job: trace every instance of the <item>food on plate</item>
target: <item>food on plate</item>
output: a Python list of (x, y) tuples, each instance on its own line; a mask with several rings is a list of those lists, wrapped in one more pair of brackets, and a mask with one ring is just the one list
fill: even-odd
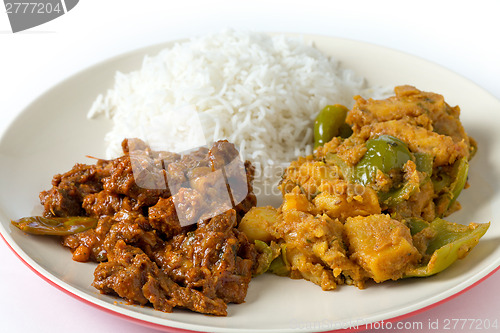
[[(404, 278), (429, 276), (444, 270), (456, 260), (466, 256), (488, 229), (489, 224), (471, 223), (467, 226), (448, 222), (442, 219), (460, 208), (457, 198), (467, 183), (469, 161), (477, 150), (475, 141), (467, 135), (459, 119), (460, 108), (449, 106), (441, 95), (421, 91), (412, 86), (397, 86), (394, 96), (381, 100), (365, 99), (359, 96), (355, 97), (356, 103), (350, 111), (338, 105), (325, 108), (319, 115), (315, 125), (316, 149), (314, 154), (294, 160), (284, 173), (280, 185), (284, 201), (279, 208), (265, 207), (253, 207), (242, 219), (239, 228), (261, 248), (267, 247), (268, 258), (274, 257), (267, 270), (295, 278), (302, 278), (318, 284), (325, 290), (331, 290), (342, 284), (351, 284), (363, 288), (367, 279), (379, 282)], [(343, 138), (340, 128), (350, 126), (352, 133)]]
[(283, 200), (279, 208), (258, 206), (252, 183), (255, 177), (255, 169), (250, 161), (243, 162), (234, 144), (221, 139), (208, 148), (202, 147), (183, 154), (153, 149), (141, 139), (126, 139), (122, 141), (123, 156), (108, 160), (98, 159), (95, 164), (76, 164), (70, 171), (53, 176), (52, 188), (39, 194), (45, 215), (22, 218), (11, 223), (27, 233), (62, 237), (62, 244), (71, 249), (75, 261), (97, 261), (92, 285), (103, 293), (117, 295), (133, 303), (150, 304), (156, 309), (167, 312), (179, 307), (206, 314), (227, 315), (227, 303), (243, 303), (251, 278), (267, 272), (311, 281), (325, 290), (332, 290), (343, 284), (364, 288), (367, 281), (381, 282), (413, 277), (426, 277), (439, 273), (467, 255), (487, 231), (490, 223), (462, 225), (446, 221), (445, 217), (461, 208), (457, 199), (467, 182), (469, 163), (477, 149), (475, 141), (467, 135), (459, 119), (460, 108), (449, 106), (441, 95), (421, 91), (412, 86), (397, 86), (395, 95), (379, 101), (356, 96), (351, 110), (339, 104), (325, 106), (309, 126), (314, 134), (314, 153), (291, 162), (282, 177), (279, 187)]
[[(112, 120), (113, 126), (105, 137), (107, 157), (114, 158), (120, 155), (122, 138), (135, 137), (147, 141), (153, 149), (177, 152), (226, 138), (237, 146), (243, 159), (251, 160), (258, 171), (264, 166), (288, 163), (299, 156), (312, 154), (313, 148), (313, 124), (317, 111), (333, 100), (351, 107), (353, 95), (380, 96), (387, 92), (387, 88), (368, 87), (365, 80), (352, 70), (342, 67), (337, 60), (325, 54), (299, 37), (227, 30), (181, 42), (154, 55), (144, 57), (141, 69), (128, 73), (116, 73), (113, 87), (96, 99), (89, 113), (89, 117), (107, 116)], [(184, 126), (188, 118), (190, 126)]]
[(133, 303), (152, 304), (155, 309), (171, 312), (176, 306), (211, 315), (226, 315), (227, 303), (240, 303), (244, 301), (252, 274), (260, 269), (260, 255), (244, 234), (235, 228), (238, 222), (247, 211), (257, 203), (252, 184), (254, 171), (250, 162), (242, 162), (234, 145), (226, 141), (218, 141), (209, 149), (205, 147), (184, 155), (162, 151), (154, 151), (139, 139), (123, 140), (124, 156), (109, 160), (99, 160), (94, 164), (77, 164), (68, 172), (54, 176), (51, 189), (40, 193), (40, 200), (44, 207), (44, 216), (24, 218), (12, 223), (24, 231), (36, 234), (62, 236), (62, 244), (72, 250), (74, 260), (82, 262), (91, 261), (98, 262), (92, 285), (103, 293), (117, 295)]

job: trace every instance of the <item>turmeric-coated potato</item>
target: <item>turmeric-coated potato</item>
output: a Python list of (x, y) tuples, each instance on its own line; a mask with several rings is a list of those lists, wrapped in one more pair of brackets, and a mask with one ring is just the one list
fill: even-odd
[(402, 223), (389, 217), (389, 215), (379, 214), (362, 217), (348, 218), (344, 226), (351, 253), (351, 259), (355, 260), (376, 282), (382, 282), (389, 279), (396, 280), (402, 277), (403, 273), (409, 268), (418, 263), (421, 257), (418, 251), (413, 245), (409, 228)]
[(245, 215), (242, 219), (238, 227), (239, 230), (246, 234), (247, 238), (252, 242), (256, 240), (260, 240), (267, 243), (274, 239), (274, 238), (269, 231), (271, 226), (276, 224), (278, 219), (278, 213), (276, 209), (267, 205), (266, 207), (254, 207), (249, 211)]

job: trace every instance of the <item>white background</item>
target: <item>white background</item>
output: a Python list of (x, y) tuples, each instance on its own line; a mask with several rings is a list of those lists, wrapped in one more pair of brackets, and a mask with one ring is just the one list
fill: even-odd
[[(82, 0), (72, 11), (56, 20), (20, 33), (13, 34), (3, 7), (0, 4), (0, 134), (8, 127), (10, 122), (34, 99), (56, 83), (96, 62), (133, 49), (170, 40), (219, 31), (226, 28), (261, 31), (310, 33), (343, 37), (377, 44), (416, 55), (444, 66), (473, 81), (500, 99), (500, 0), (456, 1), (327, 1), (259, 1), (190, 1), (144, 0), (136, 1), (114, 0)], [(48, 284), (20, 262), (3, 241), (0, 241), (0, 332), (139, 332), (148, 332), (147, 328), (103, 312), (76, 300)], [(447, 302), (405, 319), (406, 323), (422, 322), (425, 329), (429, 321), (449, 319), (479, 319), (500, 320), (500, 271), (479, 285)], [(415, 332), (439, 332), (424, 329)], [(413, 332), (403, 329), (390, 332)], [(371, 330), (378, 333), (385, 330)]]

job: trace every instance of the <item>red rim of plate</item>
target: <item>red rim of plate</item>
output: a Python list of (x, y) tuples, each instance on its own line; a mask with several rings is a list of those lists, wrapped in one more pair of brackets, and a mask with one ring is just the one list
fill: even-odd
[[(194, 333), (199, 331), (195, 331), (168, 326), (150, 322), (124, 314), (102, 306), (83, 298), (78, 295), (73, 293), (52, 281), (26, 262), (13, 248), (0, 232), (1, 237), (16, 256), (27, 266), (40, 277), (51, 285), (80, 301), (86, 304), (94, 307), (116, 316), (143, 326), (155, 329), (160, 329), (164, 331), (184, 333), (194, 332)], [(424, 312), (437, 306), (447, 302), (471, 289), (484, 281), (500, 269), (500, 266), (499, 266), (493, 270), (476, 282), (452, 295), (449, 296), (439, 301), (414, 311), (395, 317), (382, 321), (384, 322), (397, 322)], [(362, 325), (353, 329), (344, 329), (329, 331), (327, 332), (359, 332), (367, 329), (367, 325), (376, 326), (377, 321), (373, 323)]]

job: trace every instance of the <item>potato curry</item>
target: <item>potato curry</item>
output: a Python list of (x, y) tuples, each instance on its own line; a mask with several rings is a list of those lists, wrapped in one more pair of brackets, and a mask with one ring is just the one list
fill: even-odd
[(267, 270), (280, 275), (309, 280), (327, 290), (335, 289), (337, 285), (350, 284), (363, 288), (368, 279), (380, 282), (408, 277), (427, 276), (440, 272), (459, 258), (463, 258), (477, 243), (490, 225), (472, 223), (467, 226), (448, 222), (441, 219), (461, 208), (456, 198), (467, 184), (468, 165), (476, 150), (476, 142), (467, 135), (459, 119), (460, 108), (449, 106), (441, 95), (421, 91), (411, 86), (395, 87), (395, 96), (382, 100), (366, 100), (359, 96), (355, 97), (355, 105), (351, 111), (340, 105), (327, 106), (318, 116), (315, 126), (316, 149), (313, 155), (299, 158), (286, 169), (279, 186), (283, 196), (283, 204), (277, 209), (270, 207), (255, 207), (246, 214), (238, 228), (268, 254)]

